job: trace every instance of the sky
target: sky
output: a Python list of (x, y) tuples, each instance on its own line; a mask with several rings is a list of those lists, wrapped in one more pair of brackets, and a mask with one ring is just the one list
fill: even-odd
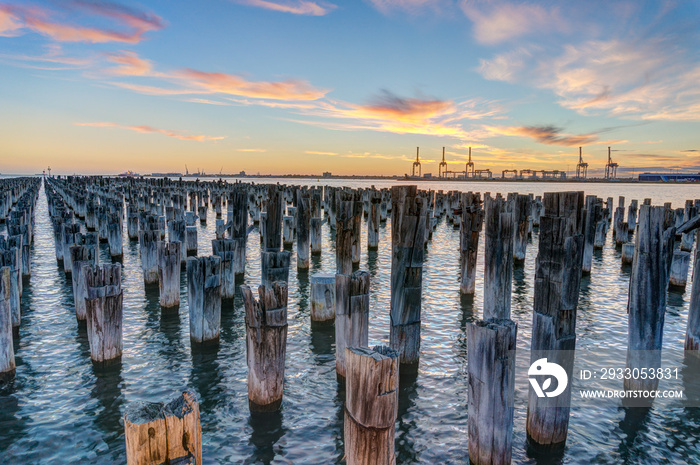
[(0, 1), (0, 173), (40, 173), (50, 165), (54, 174), (114, 174), (128, 170), (140, 173), (202, 171), (209, 173), (287, 174), (396, 175), (409, 174), (419, 146), (423, 173), (437, 174), (444, 146), (449, 170), (464, 171), (469, 146), (476, 169), (491, 169), (498, 177), (503, 169), (575, 170), (580, 146), (591, 176), (603, 173), (609, 148), (622, 176), (644, 171), (700, 171), (700, 1), (573, 1), (517, 2), (502, 0), (205, 0), (190, 2), (163, 0), (145, 2), (84, 0)]

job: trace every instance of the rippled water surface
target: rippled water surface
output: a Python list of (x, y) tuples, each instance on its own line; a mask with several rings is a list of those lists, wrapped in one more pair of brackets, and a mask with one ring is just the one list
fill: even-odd
[[(284, 399), (280, 413), (251, 419), (247, 399), (244, 315), (240, 296), (223, 307), (221, 340), (218, 348), (200, 351), (190, 348), (185, 272), (182, 276), (180, 313), (161, 315), (157, 286), (144, 288), (137, 242), (125, 242), (123, 264), (124, 314), (124, 351), (121, 365), (97, 371), (91, 363), (86, 332), (76, 324), (70, 278), (57, 266), (45, 194), (41, 191), (36, 212), (31, 278), (25, 283), (20, 336), (15, 345), (17, 365), (15, 381), (0, 390), (0, 457), (9, 464), (126, 463), (122, 414), (132, 402), (167, 400), (185, 386), (196, 390), (200, 400), (204, 464), (271, 463), (320, 464), (343, 462), (343, 392), (336, 383), (333, 328), (311, 328), (309, 321), (309, 274), (336, 269), (331, 230), (324, 224), (323, 256), (313, 258), (310, 273), (299, 273), (292, 265), (289, 281), (289, 324)], [(396, 431), (397, 463), (467, 463), (467, 417), (466, 324), (480, 317), (482, 304), (483, 238), (479, 258), (476, 297), (472, 300), (459, 299), (459, 231), (442, 218), (428, 246), (424, 268), (421, 357), (418, 375), (402, 377)], [(619, 407), (573, 408), (563, 462), (567, 463), (699, 463), (700, 411), (664, 405), (642, 414)], [(609, 232), (605, 248), (594, 256), (592, 274), (582, 280), (577, 329), (579, 349), (612, 348), (624, 355), (627, 337), (626, 305), (629, 270), (623, 268)], [(532, 193), (538, 195), (551, 190), (580, 190), (603, 197), (623, 195), (629, 200), (651, 197), (656, 205), (671, 201), (675, 209), (687, 199), (700, 198), (700, 186), (613, 184), (491, 183), (420, 183), (419, 188)], [(361, 267), (371, 273), (370, 344), (388, 344), (389, 327), (390, 221), (381, 226), (378, 252), (363, 251)], [(534, 231), (524, 266), (514, 268), (512, 317), (518, 324), (518, 348), (528, 353), (532, 314), (534, 266), (539, 237)], [(690, 292), (670, 292), (664, 334), (664, 350), (674, 351), (683, 348)], [(539, 463), (525, 448), (526, 384), (517, 383), (513, 455), (515, 463)], [(249, 236), (245, 283), (256, 287), (260, 278), (260, 242), (257, 228)], [(211, 254), (215, 214), (210, 208), (207, 226), (199, 225), (199, 255)], [(386, 187), (390, 181), (331, 181), (327, 184)], [(106, 244), (101, 244), (101, 261), (110, 262)], [(518, 377), (528, 370), (519, 360)], [(314, 179), (298, 183), (321, 185)], [(366, 222), (362, 241), (366, 244)]]

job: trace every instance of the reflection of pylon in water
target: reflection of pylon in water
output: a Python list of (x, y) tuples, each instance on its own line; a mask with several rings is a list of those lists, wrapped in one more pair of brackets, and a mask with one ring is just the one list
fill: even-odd
[(473, 161), (472, 163), (471, 151), (471, 147), (469, 147), (469, 156), (468, 161), (466, 164), (466, 172), (465, 177), (468, 178), (473, 178), (475, 174), (475, 167)]
[(416, 177), (416, 168), (418, 168), (418, 176), (419, 178), (422, 174), (421, 164), (419, 160), (419, 147), (417, 147), (416, 160), (413, 164), (412, 175), (414, 177)]
[(445, 158), (445, 147), (443, 147), (442, 160), (442, 161), (439, 165), (439, 177), (442, 177), (446, 175), (447, 169), (447, 164)]

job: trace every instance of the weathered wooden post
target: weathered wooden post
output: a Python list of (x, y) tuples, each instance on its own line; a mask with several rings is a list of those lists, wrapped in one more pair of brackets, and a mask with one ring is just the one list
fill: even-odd
[(484, 215), (484, 211), (480, 203), (479, 194), (466, 193), (462, 195), (462, 208), (460, 238), (460, 261), (461, 269), (460, 292), (465, 295), (473, 295), (475, 291), (476, 269), (479, 237), (483, 227)]
[(352, 228), (352, 233), (351, 238), (352, 242), (351, 247), (351, 258), (353, 266), (359, 266), (361, 258), (361, 236), (362, 214), (362, 201), (358, 198), (356, 192), (354, 201), (353, 199)]
[(261, 253), (262, 284), (267, 287), (271, 287), (274, 282), (281, 281), (287, 283), (288, 279), (291, 256), (290, 252), (281, 250), (282, 206), (283, 199), (279, 190), (274, 184), (268, 187), (268, 195), (267, 214), (264, 219), (265, 227), (265, 234), (263, 238), (264, 249)]
[[(669, 277), (674, 248), (675, 234), (672, 211), (664, 207), (654, 207), (642, 204), (639, 213), (637, 234), (635, 236), (635, 250), (630, 277), (628, 309), (628, 346), (626, 367), (631, 370), (644, 368), (647, 370), (660, 368), (663, 332)], [(625, 378), (624, 383), (625, 390), (657, 390), (659, 379)]]
[(337, 193), (336, 198), (336, 274), (350, 275), (353, 269), (352, 260), (353, 233), (354, 223), (354, 202), (350, 199), (346, 198), (343, 193)]
[(207, 256), (203, 257), (188, 257), (187, 262), (188, 296), (190, 328), (190, 338), (192, 343), (218, 342), (220, 334), (221, 310), (221, 259), (216, 256)]
[(18, 335), (21, 321), (21, 292), (20, 284), (22, 279), (21, 274), (19, 260), (19, 251), (15, 248), (8, 250), (4, 250), (0, 249), (0, 267), (5, 267), (9, 268), (10, 283), (6, 291), (6, 296), (5, 305), (9, 305), (9, 309), (12, 323), (13, 333)]
[(600, 200), (595, 196), (589, 194), (586, 198), (585, 220), (583, 228), (584, 240), (584, 244), (582, 272), (588, 274), (591, 272), (593, 253), (597, 230), (602, 228), (602, 212)]
[(160, 240), (160, 231), (156, 230), (147, 231), (141, 230), (139, 233), (140, 253), (142, 269), (144, 274), (144, 280), (145, 284), (158, 284), (158, 247), (157, 245)]
[(398, 410), (399, 371), (398, 355), (393, 349), (383, 346), (376, 346), (371, 349), (367, 347), (352, 347), (346, 349), (347, 373), (344, 431), (345, 455), (347, 465), (392, 465), (396, 463), (394, 450), (395, 426)]
[(335, 313), (336, 368), (337, 373), (341, 378), (346, 378), (346, 363), (345, 356), (347, 347), (359, 347), (368, 345), (369, 311), (369, 299), (370, 277), (369, 272), (358, 270), (350, 275), (344, 274), (335, 274), (335, 300), (336, 304)]
[(63, 230), (62, 242), (63, 246), (63, 259), (64, 271), (67, 275), (72, 273), (72, 264), (70, 260), (70, 247), (80, 241), (80, 228), (78, 224), (70, 223), (63, 223)]
[(322, 224), (323, 220), (319, 217), (312, 217), (310, 220), (310, 246), (312, 254), (321, 254), (322, 248)]
[(70, 247), (70, 251), (72, 266), (72, 285), (74, 298), (76, 317), (78, 321), (86, 321), (87, 317), (86, 303), (87, 293), (87, 282), (85, 273), (86, 267), (90, 267), (97, 266), (95, 253), (96, 249), (81, 245), (74, 245)]
[(513, 212), (513, 258), (515, 262), (523, 262), (525, 259), (527, 246), (529, 221), (530, 205), (530, 200), (527, 194), (512, 194)]
[(121, 358), (122, 352), (122, 300), (121, 277), (121, 265), (117, 263), (113, 265), (103, 265), (92, 268), (84, 264), (83, 271), (87, 284), (86, 310), (88, 338), (92, 361), (100, 364)]
[(198, 252), (197, 247), (197, 230), (196, 226), (186, 226), (185, 231), (185, 247), (187, 256), (196, 256)]
[(13, 327), (10, 301), (12, 288), (10, 266), (0, 266), (0, 384), (10, 379), (14, 376), (16, 370), (13, 342)]
[(425, 211), (427, 204), (417, 195), (417, 186), (393, 186), (391, 191), (392, 203), (392, 269), (391, 274), (390, 345), (397, 352), (400, 364), (417, 364), (419, 360), (420, 342), (421, 308), (423, 259), (424, 259)]
[(233, 268), (236, 276), (241, 276), (245, 273), (246, 253), (246, 247), (248, 211), (248, 196), (247, 191), (241, 188), (236, 188), (231, 195), (229, 203), (234, 206), (232, 213), (231, 224), (231, 238), (234, 242), (234, 261)]
[(263, 285), (258, 288), (259, 300), (255, 298), (249, 286), (241, 286), (246, 314), (246, 337), (248, 376), (248, 387), (249, 407), (251, 411), (277, 411), (281, 404), (283, 395), (287, 332), (287, 285), (283, 282), (276, 282), (270, 287)]
[(685, 350), (697, 356), (700, 356), (700, 232), (696, 232), (696, 243), (695, 254), (693, 258), (693, 268), (691, 294), (690, 298), (686, 336), (685, 343)]
[(483, 318), (487, 320), (492, 318), (503, 319), (509, 319), (511, 312), (511, 298), (513, 255), (512, 251), (514, 234), (513, 225), (513, 206), (511, 201), (507, 201), (498, 194), (496, 198), (492, 198), (489, 194), (485, 196), (485, 261)]
[(635, 231), (637, 214), (638, 208), (638, 202), (635, 198), (635, 200), (631, 200), (630, 204), (628, 208), (628, 219), (627, 224), (629, 233), (633, 233)]
[(129, 240), (133, 241), (138, 240), (139, 223), (139, 219), (137, 210), (132, 206), (134, 205), (129, 205), (127, 216), (127, 233)]
[(175, 220), (168, 222), (168, 238), (170, 242), (180, 242), (180, 249), (181, 265), (185, 263), (187, 256), (187, 252), (185, 247), (186, 235), (186, 230), (185, 221), (181, 219), (175, 219)]
[(372, 196), (370, 200), (370, 208), (368, 222), (368, 250), (377, 250), (379, 241), (380, 211), (381, 197), (376, 192), (372, 192)]
[(285, 216), (281, 219), (283, 219), (283, 247), (292, 247), (294, 240), (294, 227), (293, 225), (294, 221), (294, 217), (290, 216)]
[(221, 258), (221, 297), (224, 299), (233, 299), (235, 295), (235, 276), (236, 278), (235, 268), (236, 260), (235, 262), (236, 247), (233, 239), (218, 239), (212, 241), (212, 254)]
[(160, 241), (157, 243), (158, 255), (158, 267), (159, 299), (161, 308), (179, 308), (180, 302), (180, 281), (181, 259), (181, 244), (178, 242), (170, 242)]
[(108, 243), (111, 257), (116, 260), (121, 260), (123, 253), (123, 239), (121, 217), (117, 215), (110, 214), (108, 217)]
[(628, 242), (622, 245), (621, 254), (621, 260), (623, 265), (632, 265), (634, 258), (635, 246), (635, 242)]
[(201, 428), (199, 406), (195, 393), (188, 389), (168, 404), (158, 403), (139, 403), (125, 411), (124, 419), (127, 465), (181, 464), (202, 465)]
[[(531, 387), (528, 400), (527, 429), (528, 439), (533, 446), (548, 448), (557, 448), (563, 446), (566, 440), (570, 413), (571, 383), (558, 384), (572, 377), (576, 336), (575, 330), (583, 254), (584, 192), (545, 193), (544, 199), (545, 213), (540, 222), (540, 243), (536, 265), (531, 352), (531, 365), (528, 375), (537, 377), (538, 372), (546, 373), (547, 368), (544, 364), (551, 363), (558, 364), (564, 371), (564, 376), (557, 376), (557, 387), (549, 391), (544, 379), (532, 380), (540, 387), (539, 391)], [(543, 391), (561, 394), (554, 396), (544, 396)]]
[(690, 257), (690, 252), (684, 251), (675, 251), (673, 254), (669, 280), (669, 285), (681, 289), (685, 289), (687, 282), (687, 277), (689, 269)]
[(625, 243), (629, 241), (629, 229), (627, 224), (624, 220), (624, 197), (620, 195), (619, 200), (619, 205), (615, 211), (614, 220), (614, 234), (617, 246), (620, 246)]
[(468, 386), (468, 413), (469, 463), (476, 465), (511, 465), (513, 419), (514, 413), (514, 391), (515, 357), (517, 325), (509, 319), (503, 320), (481, 320), (467, 326)]
[(311, 276), (310, 281), (310, 297), (311, 305), (310, 318), (311, 322), (333, 322), (335, 319), (336, 299), (335, 295), (336, 289), (336, 280), (334, 274), (316, 274)]
[(310, 199), (308, 194), (298, 189), (296, 193), (297, 203), (296, 219), (297, 249), (297, 268), (307, 270), (310, 265), (310, 228), (311, 212)]

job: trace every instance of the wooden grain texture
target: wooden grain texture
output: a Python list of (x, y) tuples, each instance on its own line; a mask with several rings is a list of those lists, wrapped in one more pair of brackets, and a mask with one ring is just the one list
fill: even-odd
[(297, 209), (296, 214), (297, 255), (297, 268), (307, 270), (310, 265), (310, 239), (311, 203), (310, 195), (297, 189), (296, 194)]
[(484, 216), (483, 206), (481, 204), (479, 194), (466, 193), (462, 195), (462, 210), (460, 226), (460, 292), (464, 295), (471, 295), (475, 294), (477, 256), (478, 252), (479, 237), (483, 228)]
[(467, 326), (468, 414), (468, 446), (470, 463), (477, 465), (507, 465), (511, 463), (514, 407), (515, 355), (517, 326), (512, 320), (481, 320)]
[[(559, 192), (555, 193), (545, 193), (543, 201), (545, 210), (540, 220), (540, 239), (538, 256), (536, 262), (531, 351), (531, 363), (545, 357), (549, 362), (559, 364), (571, 379), (573, 371), (573, 353), (576, 342), (576, 318), (582, 269), (584, 241), (583, 233), (584, 213), (584, 192)], [(555, 397), (538, 397), (533, 389), (529, 389), (527, 421), (526, 425), (528, 438), (531, 444), (544, 448), (559, 447), (566, 442), (570, 410), (571, 382), (563, 393)]]
[(336, 298), (336, 290), (335, 275), (331, 274), (316, 274), (311, 276), (310, 281), (310, 300), (311, 304), (310, 319), (313, 322), (331, 322), (335, 321)]
[(140, 256), (144, 279), (145, 284), (158, 284), (158, 241), (160, 241), (160, 231), (156, 230), (147, 230), (149, 231), (139, 230)]
[(530, 208), (530, 199), (527, 194), (512, 194), (513, 212), (513, 260), (516, 262), (524, 262), (527, 248)]
[(83, 267), (87, 284), (86, 310), (87, 330), (91, 356), (93, 362), (102, 363), (121, 358), (123, 345), (123, 322), (121, 278), (121, 265), (117, 263), (113, 265), (103, 265), (95, 267)]
[(370, 207), (368, 219), (368, 250), (377, 250), (379, 243), (380, 210), (381, 198), (376, 192), (373, 192), (370, 200)]
[(370, 275), (367, 271), (358, 270), (350, 275), (335, 274), (335, 332), (336, 354), (336, 369), (338, 376), (346, 377), (345, 348), (365, 346), (368, 344)]
[(84, 271), (85, 266), (90, 267), (95, 265), (95, 259), (91, 254), (95, 253), (95, 249), (80, 245), (74, 245), (70, 247), (70, 251), (72, 266), (72, 285), (76, 318), (79, 321), (85, 321), (87, 317), (85, 300), (87, 297), (87, 283)]
[[(659, 368), (661, 361), (660, 356), (662, 345), (668, 286), (676, 233), (672, 211), (665, 207), (654, 207), (647, 205), (642, 205), (639, 212), (637, 232), (635, 236), (635, 252), (630, 274), (628, 309), (628, 336), (627, 367), (631, 369), (638, 368)], [(625, 379), (624, 386), (626, 390), (649, 390), (658, 388), (658, 379)]]
[(159, 300), (161, 308), (179, 308), (180, 302), (180, 296), (181, 244), (178, 242), (170, 242), (161, 241), (157, 242), (158, 254)]
[(345, 357), (347, 364), (347, 375), (344, 432), (345, 456), (347, 465), (392, 465), (396, 463), (394, 448), (395, 425), (398, 409), (399, 367), (397, 353), (389, 347), (378, 347), (370, 348), (363, 346), (345, 348)]
[(218, 256), (221, 260), (221, 297), (225, 299), (233, 299), (235, 295), (236, 285), (236, 254), (238, 250), (235, 239), (216, 239), (212, 241), (212, 255)]
[(124, 419), (127, 465), (149, 465), (182, 464), (201, 465), (202, 461), (201, 426), (199, 404), (193, 391), (187, 390), (168, 404), (158, 403), (137, 403), (128, 408), (124, 415)]
[(248, 372), (248, 389), (249, 407), (251, 411), (274, 411), (279, 409), (282, 401), (284, 386), (284, 376), (287, 334), (287, 301), (288, 293), (287, 284), (283, 282), (276, 282), (269, 286), (259, 286), (258, 291), (258, 298), (256, 299), (251, 289), (246, 285), (241, 286), (246, 314), (246, 344)]
[(669, 285), (679, 289), (685, 289), (686, 287), (690, 261), (690, 252), (677, 250), (674, 251), (672, 261), (669, 278)]
[(485, 216), (484, 227), (484, 251), (485, 255), (484, 264), (484, 292), (483, 319), (509, 319), (511, 311), (511, 298), (513, 255), (512, 251), (514, 234), (513, 225), (513, 202), (505, 200), (499, 194), (497, 197), (485, 196), (484, 203)]
[(16, 369), (13, 341), (13, 334), (12, 315), (10, 307), (11, 289), (11, 275), (9, 266), (1, 266), (0, 269), (0, 384), (9, 380), (13, 377)]
[(188, 300), (190, 327), (190, 340), (195, 343), (214, 342), (219, 341), (221, 321), (221, 259), (216, 256), (207, 256), (203, 257), (188, 257), (187, 262)]
[(690, 299), (687, 325), (685, 341), (685, 348), (686, 352), (700, 357), (700, 234), (696, 234), (696, 243), (695, 252), (693, 256), (693, 269)]
[(341, 274), (348, 275), (352, 273), (353, 265), (352, 261), (355, 220), (354, 203), (351, 198), (346, 198), (342, 192), (337, 196), (336, 219), (336, 273)]
[(427, 202), (417, 194), (417, 186), (393, 186), (391, 190), (392, 218), (391, 230), (392, 238), (391, 298), (390, 317), (390, 346), (397, 352), (400, 364), (417, 364), (419, 360), (423, 264), (425, 247), (424, 243)]

